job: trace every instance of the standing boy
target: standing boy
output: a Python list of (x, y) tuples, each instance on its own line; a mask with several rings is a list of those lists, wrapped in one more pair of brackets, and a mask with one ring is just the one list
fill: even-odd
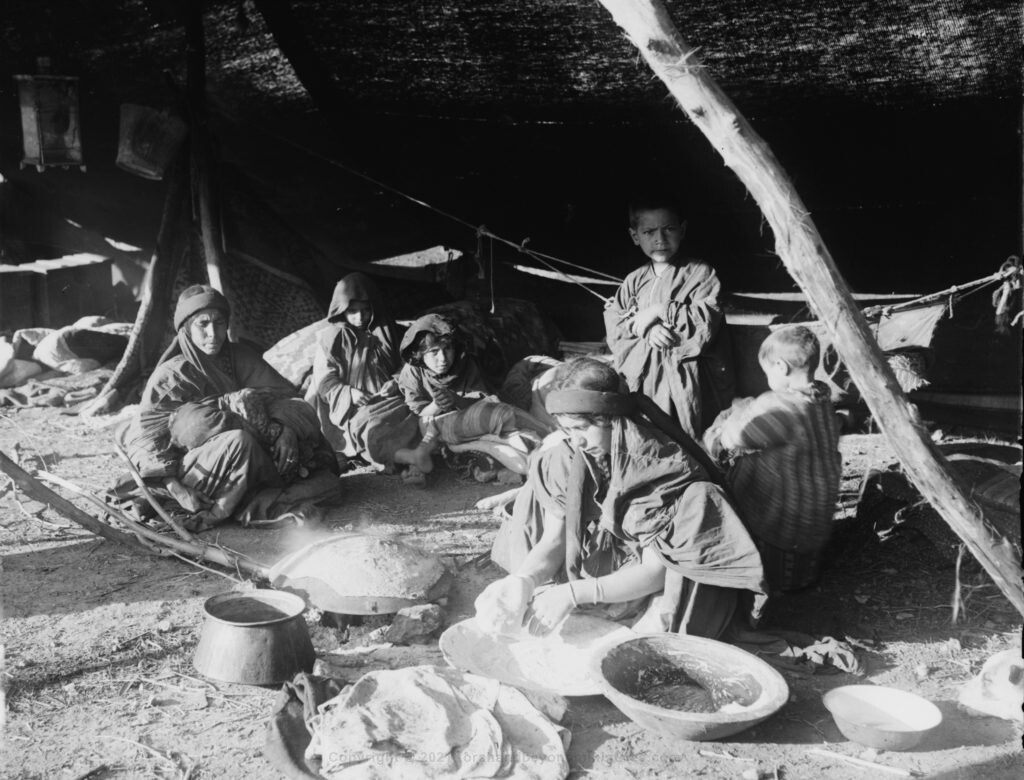
[(842, 466), (839, 448), (839, 427), (826, 383), (814, 380), (820, 352), (819, 340), (808, 327), (796, 324), (773, 332), (762, 343), (758, 357), (771, 389), (754, 399), (744, 399), (722, 414), (705, 435), (704, 444), (713, 457), (730, 462), (726, 480), (736, 506), (761, 553), (766, 580), (771, 590), (793, 590), (812, 584), (818, 577), (821, 552), (828, 540), (839, 494)]
[(629, 235), (650, 261), (627, 276), (604, 313), (608, 344), (614, 359), (614, 366), (624, 377), (630, 390), (644, 393), (697, 439), (719, 411), (728, 406), (734, 392), (729, 343), (726, 336), (724, 315), (718, 303), (720, 283), (714, 270), (705, 263), (683, 257), (680, 249), (686, 226), (678, 209), (662, 197), (631, 202)]

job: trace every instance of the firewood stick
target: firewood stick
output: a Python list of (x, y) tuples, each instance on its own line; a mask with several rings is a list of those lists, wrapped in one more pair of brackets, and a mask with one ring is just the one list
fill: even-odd
[(513, 500), (521, 488), (517, 487), (492, 496), (484, 497), (476, 502), (475, 508), (483, 510), (492, 510)]
[(47, 505), (65, 517), (101, 537), (139, 549), (147, 549), (141, 542), (131, 535), (116, 529), (96, 519), (38, 481), (5, 454), (0, 451), (0, 469), (9, 476), (23, 493), (34, 500)]
[[(43, 482), (49, 482), (69, 490), (85, 499), (102, 510), (109, 516), (114, 518), (126, 529), (132, 532), (138, 543), (144, 547), (148, 552), (159, 555), (166, 556), (168, 551), (155, 545), (152, 540), (147, 538), (134, 527), (134, 521), (116, 509), (107, 504), (99, 497), (72, 483), (46, 471), (38, 471), (34, 477)], [(106, 525), (103, 520), (98, 521)]]
[(240, 554), (222, 547), (205, 543), (199, 540), (187, 542), (162, 534), (135, 521), (104, 502), (98, 497), (69, 481), (46, 472), (40, 472), (39, 477), (80, 495), (92, 502), (100, 505), (133, 532), (147, 541), (155, 544), (168, 554), (189, 556), (214, 563), (230, 569), (240, 570), (263, 579), (269, 579), (269, 567), (247, 559)]
[(841, 760), (860, 766), (886, 772), (897, 775), (907, 777), (915, 777), (920, 776), (919, 772), (886, 765), (817, 748), (808, 749), (808, 753), (823, 757)]
[(146, 484), (143, 477), (120, 444), (115, 439), (114, 444), (117, 451), (127, 465), (134, 480), (148, 502), (162, 519), (167, 522), (179, 537), (190, 542), (195, 540), (194, 536), (180, 525), (157, 501)]

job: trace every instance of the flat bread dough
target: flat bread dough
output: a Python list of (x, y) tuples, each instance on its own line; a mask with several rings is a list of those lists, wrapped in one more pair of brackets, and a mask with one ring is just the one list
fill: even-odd
[(525, 635), (514, 637), (495, 637), (484, 632), (473, 617), (450, 626), (440, 637), (439, 646), (445, 658), (453, 667), (518, 687), (569, 696), (596, 695), (602, 693), (602, 687), (590, 674), (590, 656), (599, 645), (636, 635), (630, 629), (613, 622), (588, 615), (574, 613), (569, 615), (558, 631), (541, 638)]

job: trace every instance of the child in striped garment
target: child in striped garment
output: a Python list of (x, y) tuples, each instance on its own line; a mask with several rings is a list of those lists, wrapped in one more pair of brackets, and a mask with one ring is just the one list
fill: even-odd
[(427, 314), (414, 321), (403, 337), (400, 352), (406, 363), (399, 374), (398, 383), (409, 409), (418, 416), (422, 438), (416, 447), (397, 449), (393, 462), (409, 466), (402, 473), (403, 479), (410, 484), (424, 485), (424, 475), (433, 470), (433, 456), (444, 445), (456, 452), (470, 450), (487, 455), (515, 474), (526, 474), (528, 454), (547, 432), (541, 423), (522, 411), (498, 400), (485, 381), (476, 362), (468, 352), (454, 324), (439, 314)]
[(711, 455), (727, 465), (727, 487), (761, 554), (767, 583), (773, 591), (801, 589), (815, 582), (819, 575), (822, 550), (828, 541), (839, 492), (842, 464), (839, 449), (839, 427), (827, 385), (813, 378), (821, 355), (819, 341), (809, 327), (797, 325), (775, 331), (766, 338), (759, 351), (759, 361), (771, 389), (756, 398), (737, 400), (731, 408), (721, 413), (704, 437), (704, 445)]

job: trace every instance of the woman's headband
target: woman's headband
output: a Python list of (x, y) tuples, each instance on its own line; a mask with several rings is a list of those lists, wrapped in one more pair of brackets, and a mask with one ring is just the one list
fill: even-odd
[(551, 391), (545, 399), (545, 408), (549, 414), (600, 414), (616, 416), (627, 416), (635, 410), (635, 402), (631, 397), (619, 393), (577, 389)]

